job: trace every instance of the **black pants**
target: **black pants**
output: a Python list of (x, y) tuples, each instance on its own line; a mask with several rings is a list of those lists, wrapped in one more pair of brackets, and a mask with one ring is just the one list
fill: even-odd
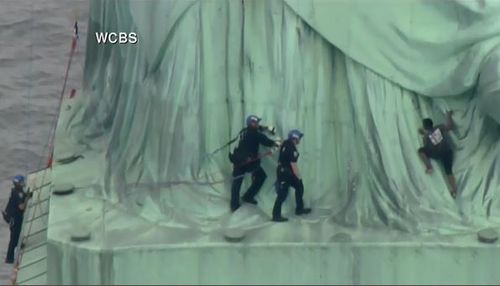
[(6, 260), (8, 261), (12, 261), (14, 260), (15, 248), (17, 247), (21, 230), (22, 228), (22, 219), (18, 220), (14, 220), (14, 222), (10, 227), (10, 239)]
[(244, 177), (243, 175), (247, 173), (252, 173), (252, 184), (244, 195), (243, 199), (251, 200), (255, 197), (265, 181), (267, 176), (265, 172), (260, 165), (260, 163), (257, 164), (251, 164), (247, 166), (237, 167), (233, 167), (233, 178), (238, 177), (232, 181), (231, 196), (231, 210), (234, 211), (239, 208), (240, 204), (240, 190)]
[(440, 151), (435, 151), (428, 148), (423, 147), (418, 150), (419, 153), (423, 153), (429, 158), (439, 160), (442, 164), (444, 168), (446, 175), (452, 175), (453, 173), (452, 167), (453, 163), (453, 151), (449, 149), (447, 149)]
[(282, 205), (286, 199), (288, 195), (288, 191), (290, 186), (295, 189), (296, 210), (301, 210), (304, 208), (303, 199), (304, 187), (302, 181), (298, 179), (295, 175), (293, 175), (292, 171), (282, 167), (278, 167), (277, 174), (277, 186), (276, 184), (277, 192), (277, 197), (273, 209), (273, 218), (281, 217), (281, 211)]

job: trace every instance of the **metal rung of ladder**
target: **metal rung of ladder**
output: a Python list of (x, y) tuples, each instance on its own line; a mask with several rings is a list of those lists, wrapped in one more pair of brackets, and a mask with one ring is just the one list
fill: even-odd
[(44, 272), (43, 272), (34, 276), (33, 276), (28, 279), (26, 279), (20, 282), (17, 282), (16, 285), (19, 285), (31, 280), (35, 279), (47, 273), (46, 271)]
[(49, 196), (48, 198), (41, 200), (37, 201), (33, 204), (31, 204), (29, 208), (33, 208), (32, 207), (43, 203), (44, 202), (49, 200), (50, 198)]
[(34, 192), (46, 187), (50, 185), (52, 183), (50, 182), (48, 183), (47, 183), (35, 188), (32, 190), (30, 188), (30, 192)]
[(29, 252), (33, 250), (43, 246), (47, 244), (47, 242), (45, 241), (40, 243), (39, 243), (29, 248), (25, 249), (23, 249), (23, 252)]
[(47, 230), (47, 227), (44, 228), (36, 232), (32, 233), (30, 233), (24, 236), (27, 238), (31, 237), (35, 235), (43, 232)]
[(44, 216), (48, 215), (48, 211), (47, 213), (44, 213), (36, 217), (31, 219), (31, 220), (26, 221), (25, 223), (30, 223)]
[(40, 258), (27, 264), (23, 265), (18, 268), (20, 270), (35, 264), (44, 260), (46, 260), (46, 257), (41, 257), (43, 258)]

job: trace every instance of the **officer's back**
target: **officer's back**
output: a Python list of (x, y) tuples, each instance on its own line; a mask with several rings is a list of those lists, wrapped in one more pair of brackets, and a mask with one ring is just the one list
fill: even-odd
[(258, 156), (259, 146), (261, 144), (265, 146), (271, 147), (275, 145), (275, 142), (262, 133), (256, 128), (245, 128), (241, 134), (240, 137), (239, 147), (244, 153), (253, 158), (255, 158)]
[(239, 147), (243, 151), (248, 155), (252, 157), (256, 157), (259, 152), (259, 147), (261, 140), (259, 137), (262, 135), (256, 128), (245, 128), (240, 137), (240, 140)]

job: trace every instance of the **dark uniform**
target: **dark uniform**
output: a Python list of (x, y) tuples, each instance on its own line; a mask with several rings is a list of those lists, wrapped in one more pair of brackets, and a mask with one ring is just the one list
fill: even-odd
[(233, 178), (235, 178), (232, 183), (231, 194), (231, 210), (234, 211), (240, 207), (240, 190), (244, 177), (243, 177), (245, 173), (252, 173), (252, 184), (242, 198), (245, 202), (256, 204), (257, 202), (253, 199), (263, 185), (266, 178), (266, 174), (260, 165), (260, 160), (258, 157), (259, 145), (263, 145), (268, 147), (272, 147), (276, 145), (274, 141), (270, 139), (256, 128), (245, 128), (240, 134), (240, 139), (238, 147), (236, 148), (231, 160), (233, 163)]
[(296, 213), (300, 214), (304, 209), (303, 198), (304, 188), (302, 180), (296, 177), (292, 170), (291, 163), (296, 163), (299, 157), (299, 153), (291, 139), (289, 139), (284, 141), (280, 149), (277, 171), (277, 197), (273, 209), (273, 218), (281, 218), (281, 208), (283, 203), (286, 199), (288, 194), (288, 190), (290, 186), (295, 189), (296, 209)]
[(22, 228), (22, 224), (24, 216), (24, 211), (19, 208), (21, 204), (25, 203), (26, 199), (26, 194), (22, 187), (16, 187), (11, 190), (11, 195), (8, 202), (6, 209), (6, 213), (10, 218), (10, 240), (7, 253), (6, 262), (11, 263), (14, 261), (14, 251), (18, 244), (20, 233)]
[(418, 152), (424, 153), (428, 158), (432, 158), (441, 161), (444, 167), (445, 171), (447, 175), (452, 175), (453, 152), (448, 140), (447, 135), (446, 129), (443, 125), (435, 126), (432, 130), (426, 130), (424, 135), (423, 140), (424, 147), (420, 148)]

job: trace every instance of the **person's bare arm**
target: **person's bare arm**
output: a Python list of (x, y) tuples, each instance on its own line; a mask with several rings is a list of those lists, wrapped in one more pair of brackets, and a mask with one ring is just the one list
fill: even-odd
[(454, 124), (452, 116), (453, 112), (452, 111), (448, 111), (447, 114), (447, 122), (445, 126), (444, 127), (446, 131), (450, 131), (454, 129)]
[(297, 163), (293, 162), (291, 164), (293, 174), (300, 180), (301, 179), (301, 175), (299, 171), (299, 169)]

